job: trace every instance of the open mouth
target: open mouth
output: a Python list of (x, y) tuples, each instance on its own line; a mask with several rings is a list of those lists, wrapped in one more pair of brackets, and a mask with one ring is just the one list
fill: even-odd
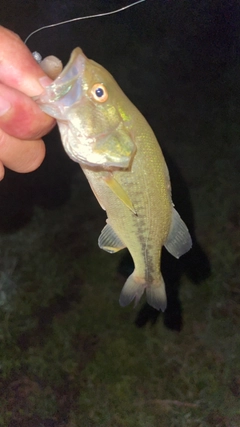
[(82, 78), (84, 71), (86, 58), (81, 49), (76, 47), (72, 53), (69, 61), (59, 76), (54, 81), (52, 84), (45, 88), (43, 93), (33, 98), (34, 100), (44, 112), (57, 119), (64, 119), (68, 109), (80, 99), (82, 95)]

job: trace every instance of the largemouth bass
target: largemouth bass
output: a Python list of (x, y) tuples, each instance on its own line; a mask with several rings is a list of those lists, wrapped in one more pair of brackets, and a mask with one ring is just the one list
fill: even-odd
[(70, 61), (52, 84), (46, 88), (42, 94), (35, 99), (41, 109), (57, 120), (63, 145), (70, 158), (80, 164), (99, 203), (107, 214), (107, 223), (100, 235), (98, 242), (100, 247), (110, 253), (114, 253), (126, 247), (132, 256), (135, 268), (123, 287), (120, 297), (120, 306), (126, 306), (134, 299), (137, 304), (145, 289), (148, 303), (158, 310), (166, 308), (166, 297), (164, 281), (160, 269), (160, 258), (163, 245), (177, 259), (191, 248), (191, 238), (186, 226), (172, 204), (170, 180), (167, 167), (161, 150), (154, 134), (144, 117), (125, 95), (109, 72), (100, 65), (86, 57), (80, 48), (76, 48), (72, 53)]

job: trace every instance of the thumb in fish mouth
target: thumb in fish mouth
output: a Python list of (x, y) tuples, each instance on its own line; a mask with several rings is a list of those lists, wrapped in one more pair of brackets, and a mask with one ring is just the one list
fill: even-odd
[(62, 64), (61, 60), (56, 57), (52, 55), (45, 57), (40, 63), (40, 65), (43, 71), (53, 80), (55, 80), (61, 72), (63, 68), (63, 64)]

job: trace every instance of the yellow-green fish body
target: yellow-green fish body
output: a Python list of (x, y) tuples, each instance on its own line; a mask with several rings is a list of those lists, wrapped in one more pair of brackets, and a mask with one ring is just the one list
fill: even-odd
[(125, 306), (133, 300), (137, 303), (146, 288), (147, 302), (157, 309), (166, 309), (166, 296), (164, 283), (160, 270), (160, 261), (162, 245), (177, 258), (190, 249), (191, 239), (187, 228), (174, 208), (172, 202), (170, 181), (167, 167), (159, 145), (152, 130), (142, 115), (125, 95), (111, 75), (100, 65), (86, 58), (79, 47), (73, 51), (69, 62), (58, 78), (36, 100), (43, 110), (57, 119), (64, 147), (69, 156), (80, 164), (98, 201), (107, 214), (107, 224), (100, 235), (98, 243), (101, 248), (112, 253), (127, 247), (132, 256), (135, 267), (134, 271), (127, 280), (120, 296), (120, 305)]

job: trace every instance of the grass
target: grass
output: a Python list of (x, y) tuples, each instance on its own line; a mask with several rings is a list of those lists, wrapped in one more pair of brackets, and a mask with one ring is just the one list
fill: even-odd
[(31, 221), (17, 232), (1, 235), (1, 241), (8, 251), (5, 268), (6, 283), (15, 283), (5, 290), (5, 296), (2, 300), (0, 349), (1, 355), (1, 381), (0, 386), (1, 412), (0, 425), (29, 425), (32, 420), (42, 426), (50, 419), (57, 426), (167, 426), (237, 426), (240, 422), (239, 398), (240, 388), (240, 343), (239, 332), (240, 306), (239, 291), (236, 280), (238, 255), (234, 246), (236, 229), (230, 246), (231, 226), (225, 229), (228, 210), (232, 201), (224, 200), (225, 206), (212, 229), (212, 220), (216, 215), (216, 204), (213, 200), (206, 206), (206, 201), (219, 196), (219, 188), (209, 190), (207, 176), (205, 184), (198, 191), (198, 201), (205, 197), (205, 203), (200, 206), (197, 216), (206, 219), (203, 225), (204, 233), (201, 238), (211, 260), (213, 273), (200, 287), (194, 287), (189, 279), (184, 279), (181, 290), (184, 318), (184, 327), (180, 334), (166, 329), (160, 320), (154, 325), (139, 329), (134, 324), (136, 313), (131, 307), (122, 310), (118, 305), (118, 296), (124, 280), (116, 272), (122, 254), (111, 256), (99, 250), (96, 243), (97, 236), (105, 220), (100, 211), (96, 221), (92, 214), (93, 200), (89, 191), (90, 203), (81, 208), (81, 217), (87, 220), (79, 220), (79, 200), (81, 196), (82, 176), (77, 174), (74, 180), (71, 199), (57, 210), (48, 211), (40, 208), (36, 208)]

